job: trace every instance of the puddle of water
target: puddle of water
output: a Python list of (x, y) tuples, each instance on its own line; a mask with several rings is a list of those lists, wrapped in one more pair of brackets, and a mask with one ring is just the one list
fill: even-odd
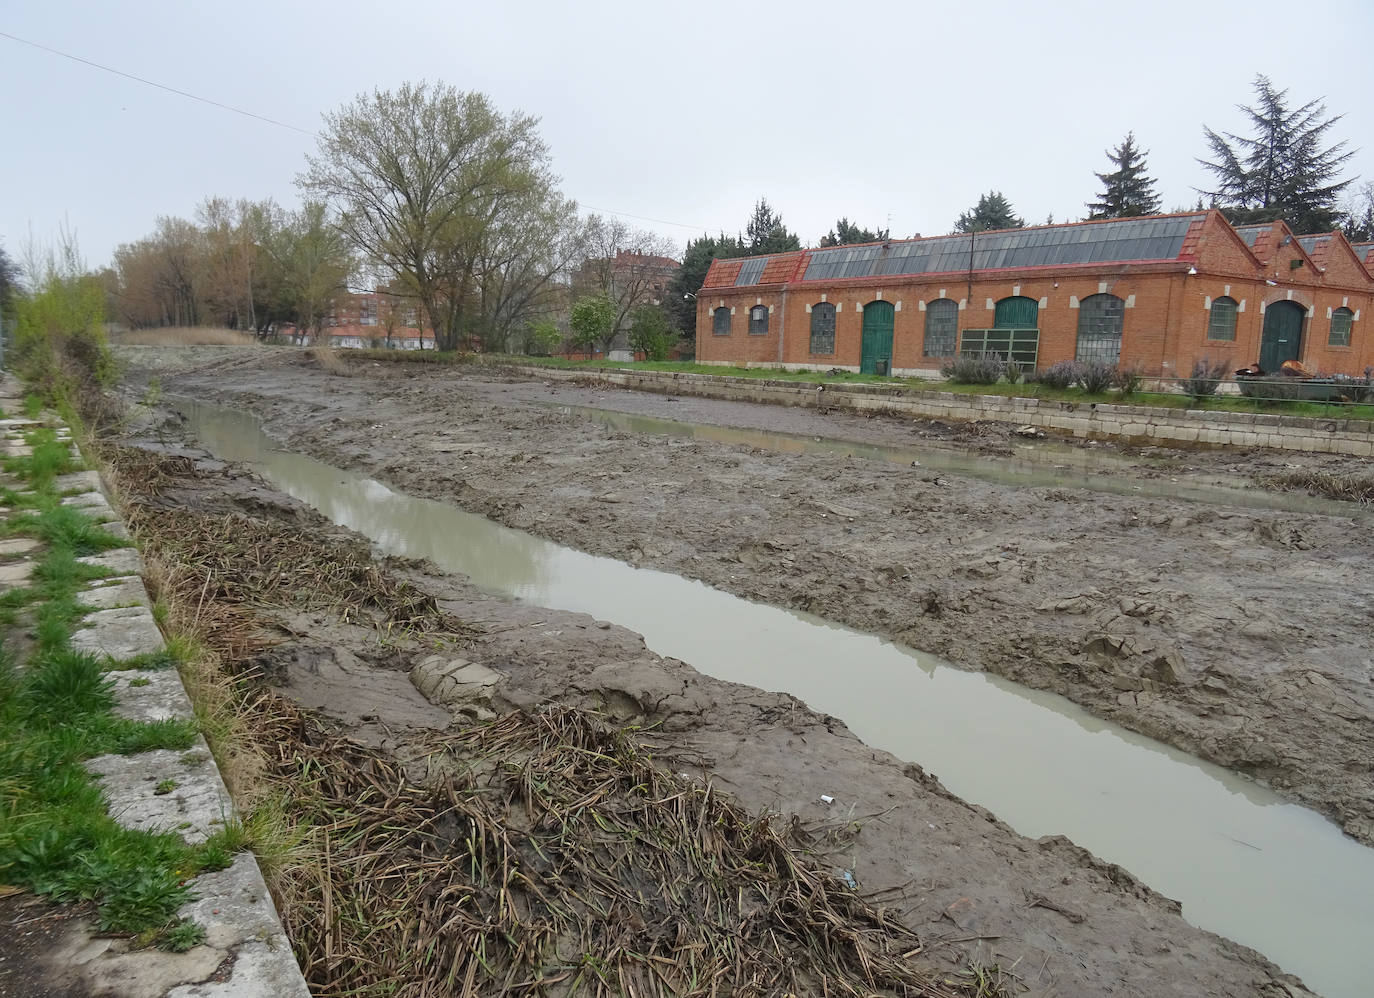
[[(252, 417), (214, 407), (186, 404), (192, 427), (206, 447), (221, 458), (247, 462), (279, 488), (371, 539), (386, 553), (427, 558), (491, 591), (542, 606), (584, 612), (640, 632), (654, 652), (678, 658), (715, 677), (797, 695), (815, 709), (840, 717), (867, 743), (924, 766), (964, 799), (984, 805), (1025, 835), (1063, 834), (1105, 859), (1120, 864), (1156, 889), (1182, 902), (1185, 918), (1260, 951), (1328, 998), (1361, 998), (1374, 973), (1374, 851), (1358, 845), (1317, 813), (1286, 802), (1249, 780), (1096, 718), (1064, 698), (955, 668), (898, 645), (811, 616), (746, 601), (690, 580), (565, 548), (438, 502), (404, 496), (378, 482), (273, 448)], [(844, 787), (808, 788), (843, 799)]]
[(543, 403), (566, 415), (579, 417), (625, 432), (652, 434), (746, 446), (786, 453), (841, 454), (906, 466), (915, 461), (927, 469), (1012, 486), (1080, 488), (1098, 492), (1146, 498), (1162, 497), (1193, 502), (1358, 518), (1374, 512), (1361, 505), (1311, 497), (1296, 493), (1269, 492), (1246, 485), (1236, 487), (1171, 481), (1168, 477), (1145, 480), (1127, 472), (1138, 470), (1141, 463), (1107, 453), (1087, 451), (1053, 442), (1015, 447), (1015, 458), (988, 458), (959, 452), (850, 442), (837, 439), (690, 422), (589, 407)]

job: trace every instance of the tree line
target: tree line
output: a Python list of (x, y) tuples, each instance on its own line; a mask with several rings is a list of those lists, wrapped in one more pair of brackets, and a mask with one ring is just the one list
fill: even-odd
[[(1353, 242), (1374, 239), (1374, 183), (1365, 182), (1352, 196), (1349, 192), (1356, 178), (1340, 178), (1342, 168), (1354, 153), (1345, 141), (1331, 143), (1327, 134), (1344, 116), (1330, 116), (1320, 98), (1294, 107), (1287, 89), (1279, 89), (1262, 73), (1254, 79), (1255, 103), (1237, 106), (1250, 126), (1246, 133), (1222, 132), (1203, 126), (1208, 156), (1197, 160), (1212, 178), (1210, 186), (1195, 189), (1199, 196), (1195, 208), (1219, 208), (1234, 225), (1285, 220), (1299, 235), (1342, 230)], [(1121, 143), (1105, 152), (1111, 168), (1096, 175), (1102, 189), (1087, 205), (1086, 220), (1142, 216), (1158, 213), (1162, 206), (1155, 179), (1148, 174), (1147, 152), (1138, 147), (1134, 133), (1129, 131)], [(1025, 223), (1002, 192), (991, 190), (957, 218), (953, 231), (964, 232), (1024, 227)]]
[[(112, 265), (100, 273), (109, 318), (128, 326), (217, 324), (265, 335), (286, 323), (317, 333), (347, 290), (377, 288), (433, 328), (439, 348), (511, 349), (548, 353), (560, 345), (603, 351), (620, 337), (652, 357), (695, 329), (696, 297), (712, 259), (799, 250), (801, 241), (764, 197), (759, 199), (741, 232), (690, 239), (675, 276), (665, 261), (678, 254), (669, 240), (610, 218), (582, 214), (561, 189), (535, 117), (499, 111), (485, 95), (422, 82), (362, 95), (326, 117), (316, 147), (297, 179), (304, 205), (291, 212), (273, 202), (206, 198), (192, 219), (162, 216), (148, 236), (117, 248)], [(1237, 223), (1286, 218), (1301, 234), (1343, 226), (1353, 240), (1374, 238), (1374, 184), (1343, 204), (1353, 182), (1340, 176), (1353, 151), (1328, 136), (1341, 117), (1329, 115), (1319, 99), (1300, 104), (1259, 75), (1244, 134), (1203, 129), (1209, 156), (1198, 159), (1213, 180), (1197, 203), (1218, 207)], [(1101, 189), (1085, 206), (1089, 220), (1156, 214), (1162, 203), (1144, 151), (1130, 132), (1107, 155), (1109, 168), (1095, 173)], [(952, 228), (960, 233), (1025, 225), (1005, 195), (994, 189), (957, 217)], [(841, 216), (819, 242), (828, 247), (888, 239), (888, 228), (866, 226)], [(18, 283), (8, 258), (0, 257), (0, 298)]]

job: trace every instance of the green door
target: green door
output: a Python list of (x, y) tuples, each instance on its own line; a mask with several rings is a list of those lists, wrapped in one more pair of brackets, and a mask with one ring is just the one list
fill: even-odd
[(1270, 304), (1265, 311), (1259, 361), (1260, 367), (1266, 372), (1277, 372), (1285, 360), (1296, 360), (1300, 355), (1302, 328), (1305, 309), (1299, 304), (1287, 300)]
[(1033, 329), (1038, 327), (1038, 302), (1034, 299), (1022, 296), (1003, 298), (995, 306), (994, 328), (1003, 329)]
[(890, 374), (893, 343), (894, 317), (894, 305), (884, 301), (875, 301), (864, 306), (862, 328), (860, 373), (878, 374), (880, 362), (886, 362), (886, 371)]

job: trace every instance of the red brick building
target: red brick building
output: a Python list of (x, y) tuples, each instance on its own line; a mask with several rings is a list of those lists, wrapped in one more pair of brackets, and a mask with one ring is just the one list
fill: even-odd
[(1186, 376), (1203, 356), (1242, 366), (1258, 360), (1267, 371), (1292, 358), (1321, 373), (1359, 373), (1374, 361), (1374, 338), (1368, 329), (1374, 292), (1374, 243), (1353, 247), (1341, 233), (1296, 237), (1283, 222), (1234, 228), (1215, 210), (805, 250), (760, 257), (713, 260), (697, 299), (697, 359), (703, 363), (876, 372), (886, 365), (897, 375), (935, 375), (946, 360), (959, 353), (997, 352), (1033, 369), (1061, 361), (1099, 359), (1161, 377)]

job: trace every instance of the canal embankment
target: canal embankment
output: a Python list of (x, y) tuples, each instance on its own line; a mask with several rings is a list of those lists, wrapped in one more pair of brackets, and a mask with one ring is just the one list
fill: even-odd
[(1179, 409), (1101, 401), (1066, 401), (988, 394), (977, 394), (862, 383), (812, 384), (753, 377), (653, 371), (621, 368), (511, 366), (530, 378), (559, 381), (591, 381), (642, 391), (781, 405), (880, 413), (910, 418), (976, 422), (998, 422), (1076, 439), (1109, 440), (1127, 444), (1184, 447), (1268, 448), (1305, 453), (1339, 454), (1360, 458), (1374, 457), (1374, 420), (1342, 417), (1337, 406), (1330, 415), (1306, 416), (1207, 409)]

